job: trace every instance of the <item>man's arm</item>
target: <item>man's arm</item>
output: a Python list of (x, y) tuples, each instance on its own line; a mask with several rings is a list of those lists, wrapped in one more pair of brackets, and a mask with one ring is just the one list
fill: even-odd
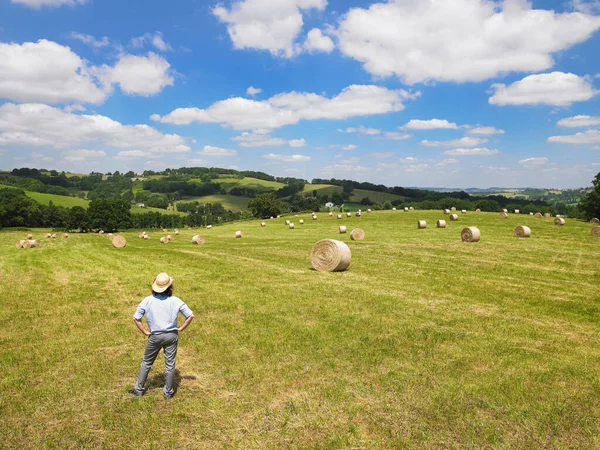
[(151, 334), (149, 331), (144, 328), (142, 321), (134, 318), (135, 319), (133, 319), (136, 325), (140, 332), (147, 336), (150, 336)]
[(177, 328), (178, 333), (179, 332), (181, 332), (186, 328), (187, 328), (194, 318), (194, 316), (192, 313), (191, 315), (187, 317), (181, 327)]

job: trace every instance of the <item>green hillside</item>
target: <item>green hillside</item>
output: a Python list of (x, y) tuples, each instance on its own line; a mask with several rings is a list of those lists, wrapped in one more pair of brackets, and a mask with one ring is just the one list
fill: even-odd
[(236, 178), (219, 178), (212, 181), (222, 185), (228, 192), (235, 187), (241, 187), (253, 189), (262, 192), (281, 189), (286, 184), (275, 182), (267, 181), (249, 177), (246, 177), (242, 179)]
[(339, 186), (324, 184), (306, 184), (303, 191), (304, 194), (311, 194), (315, 189), (319, 195), (326, 195), (330, 196), (335, 193), (341, 194), (343, 191), (343, 187)]
[(184, 202), (188, 202), (197, 201), (202, 204), (215, 203), (221, 203), (225, 209), (233, 211), (239, 211), (246, 210), (248, 206), (248, 202), (252, 199), (247, 198), (223, 194), (214, 195), (199, 197), (194, 197), (186, 198), (179, 201)]
[(354, 190), (350, 199), (353, 202), (360, 202), (364, 198), (368, 197), (372, 201), (377, 203), (380, 202), (399, 200), (403, 200), (405, 198), (398, 195), (381, 192), (373, 191), (358, 189), (354, 189)]

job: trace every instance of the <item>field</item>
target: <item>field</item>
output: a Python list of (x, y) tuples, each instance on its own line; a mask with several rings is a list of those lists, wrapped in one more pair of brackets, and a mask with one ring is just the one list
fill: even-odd
[(249, 177), (246, 177), (242, 179), (236, 178), (221, 178), (213, 180), (213, 182), (221, 184), (228, 191), (235, 187), (242, 187), (246, 188), (255, 189), (260, 192), (275, 191), (285, 186), (285, 184), (281, 183), (263, 180)]
[(389, 201), (400, 200), (404, 199), (404, 197), (397, 195), (384, 192), (370, 191), (368, 190), (354, 189), (350, 200), (354, 202), (360, 202), (363, 198), (368, 197), (371, 201), (376, 202), (382, 202)]
[(246, 210), (248, 206), (248, 202), (252, 199), (248, 198), (230, 195), (218, 194), (214, 195), (199, 197), (190, 197), (180, 200), (182, 202), (188, 202), (197, 201), (202, 204), (215, 203), (221, 203), (224, 208), (228, 210), (237, 211)]
[[(269, 221), (264, 229), (255, 221), (235, 223), (208, 230), (183, 230), (174, 243), (158, 244), (159, 233), (150, 229), (150, 241), (139, 240), (136, 232), (127, 232), (128, 247), (114, 250), (106, 238), (93, 234), (73, 234), (67, 239), (44, 241), (39, 249), (17, 250), (13, 243), (24, 231), (0, 231), (0, 281), (4, 294), (0, 301), (0, 432), (3, 448), (91, 448), (182, 449), (223, 448), (381, 449), (398, 448), (598, 448), (600, 444), (600, 292), (600, 238), (592, 237), (589, 224), (567, 219), (566, 227), (553, 226), (552, 220), (512, 215), (507, 220), (490, 213), (467, 213), (444, 229), (434, 228), (442, 213), (433, 211), (397, 212), (388, 211), (337, 220), (320, 213), (317, 221), (292, 217), (297, 229), (289, 230), (283, 223), (287, 217)], [(162, 400), (162, 355), (149, 377), (150, 393), (138, 399), (127, 394), (136, 377), (146, 340), (130, 320), (137, 304), (148, 293), (152, 277), (163, 270), (175, 277), (176, 292), (194, 311), (197, 319), (180, 335), (177, 395), (170, 401)], [(345, 240), (352, 250), (352, 264), (346, 273), (320, 273), (311, 269), (309, 256), (312, 245), (323, 237)], [(482, 232), (482, 242), (472, 244), (460, 242), (461, 227), (476, 224)], [(368, 236), (360, 243), (336, 232), (340, 224), (363, 227)], [(520, 223), (531, 226), (532, 238), (516, 239), (511, 230)], [(208, 239), (205, 246), (191, 246), (191, 236), (200, 232)], [(428, 229), (416, 230), (417, 219), (427, 219)], [(244, 239), (233, 239), (236, 229), (244, 232)], [(34, 230), (34, 237), (41, 237), (47, 230)]]

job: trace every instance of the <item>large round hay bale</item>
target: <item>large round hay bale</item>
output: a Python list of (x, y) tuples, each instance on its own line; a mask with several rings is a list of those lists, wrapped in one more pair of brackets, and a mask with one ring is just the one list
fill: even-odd
[(437, 228), (446, 228), (447, 224), (445, 220), (438, 220), (437, 223)]
[(425, 220), (419, 220), (417, 224), (417, 228), (420, 229), (425, 229), (427, 225)]
[(211, 225), (207, 225), (206, 229), (207, 227), (207, 229), (211, 229), (214, 227)]
[(333, 217), (333, 212), (329, 212), (329, 216), (332, 217)]
[(596, 223), (600, 223), (600, 219), (596, 218), (592, 218), (590, 221), (590, 223), (594, 224)]
[(465, 214), (468, 212), (465, 210), (461, 210), (461, 214)]
[(515, 209), (514, 212), (516, 214), (520, 214), (520, 210), (519, 209)]
[(549, 218), (551, 217), (551, 214), (550, 213), (546, 213), (545, 212), (544, 217)]
[(530, 212), (529, 215), (532, 216), (535, 214), (532, 212)]
[(144, 235), (143, 233), (139, 233), (138, 236), (138, 238), (143, 239)]
[(359, 228), (356, 228), (352, 230), (350, 234), (351, 240), (360, 241), (360, 240), (364, 240), (365, 236), (365, 231)]
[(235, 238), (242, 238), (242, 232), (238, 230), (238, 231), (235, 232)]
[(481, 211), (481, 209), (477, 208), (475, 211), (475, 212), (480, 213)]
[(22, 248), (28, 249), (32, 247), (32, 240), (24, 240), (22, 244)]
[(515, 237), (523, 238), (530, 237), (531, 235), (531, 231), (529, 227), (525, 226), (519, 226), (514, 229), (514, 233)]
[(317, 216), (315, 215), (313, 215), (312, 218), (312, 220), (317, 220)]
[(169, 242), (169, 240), (165, 237), (161, 237), (160, 240), (161, 243), (165, 244)]
[(508, 216), (509, 215), (505, 212), (500, 212), (499, 217), (502, 218), (507, 218)]
[(367, 213), (371, 213), (373, 211), (371, 209), (367, 209)]
[(33, 238), (32, 234), (27, 234), (26, 239), (27, 240), (31, 240)]
[(293, 229), (295, 228), (295, 224), (290, 222), (289, 225), (289, 229)]
[(51, 237), (51, 239), (56, 239), (57, 237), (57, 235), (56, 234), (52, 234)]
[(148, 234), (145, 234), (143, 237), (144, 240), (149, 240), (149, 238), (150, 238)]
[(396, 211), (397, 210), (394, 206), (394, 208), (392, 208), (392, 211)]
[(299, 224), (304, 224), (304, 220), (302, 219), (300, 219), (299, 222)]
[(444, 215), (450, 215), (451, 213), (452, 212), (448, 209), (444, 209), (443, 212)]
[(409, 211), (409, 208), (408, 207), (404, 207), (404, 211), (407, 212)]
[(459, 218), (457, 214), (452, 214), (451, 213), (450, 218), (451, 221), (455, 221), (459, 220)]
[(564, 218), (555, 218), (554, 223), (555, 225), (562, 226), (566, 223)]
[(34, 248), (39, 247), (41, 243), (40, 242), (39, 240), (31, 240), (31, 247)]
[(162, 232), (167, 233), (168, 231), (168, 229), (164, 228), (163, 227)]
[(99, 230), (98, 234), (102, 235), (103, 233), (104, 235), (104, 231), (103, 230)]
[(116, 248), (123, 248), (125, 247), (127, 243), (126, 239), (123, 236), (117, 235), (116, 234), (112, 240), (112, 245)]
[(456, 207), (451, 207), (451, 211), (454, 212), (456, 211)]
[(290, 220), (286, 220), (285, 223), (286, 227), (287, 226), (290, 224)]
[(600, 236), (600, 227), (596, 227), (592, 228), (591, 232), (593, 236)]
[(507, 213), (508, 213), (508, 211), (505, 207), (503, 210), (502, 208), (502, 212)]
[(341, 234), (345, 234), (347, 231), (347, 227), (345, 226), (340, 226), (339, 229), (339, 233)]
[(195, 245), (203, 245), (205, 244), (205, 240), (204, 236), (200, 235), (194, 235), (192, 239), (192, 243)]
[(357, 217), (361, 217), (361, 215), (362, 215), (360, 211), (359, 211), (355, 213), (356, 218)]
[(260, 226), (261, 224), (261, 227), (266, 227), (266, 223), (265, 222), (261, 222)]
[(338, 214), (337, 217), (337, 219), (342, 219), (342, 215), (340, 214)]
[(17, 240), (15, 245), (17, 249), (21, 249), (22, 248), (25, 241), (26, 240)]
[(49, 233), (47, 233), (46, 236), (46, 238), (51, 238), (51, 234)]
[(114, 235), (111, 233), (110, 232), (107, 236), (108, 239), (112, 241), (114, 239)]
[(479, 242), (481, 237), (479, 229), (475, 227), (466, 227), (468, 228), (464, 228), (461, 232), (461, 238), (463, 242)]
[(540, 213), (538, 211), (536, 214), (535, 212), (535, 217), (539, 219), (540, 219), (544, 216)]
[(167, 235), (166, 238), (170, 241), (174, 241), (174, 237), (171, 235)]
[(409, 209), (410, 211), (414, 211), (415, 209), (415, 208), (411, 206)]
[(351, 217), (351, 213), (349, 212), (347, 212), (346, 215), (347, 217)]
[(340, 241), (329, 239), (325, 239), (316, 243), (313, 247), (311, 251), (310, 259), (313, 266), (316, 270), (324, 272), (334, 272), (347, 270), (351, 262), (351, 252), (348, 246), (344, 243)]
[(179, 230), (176, 230), (174, 231), (175, 235), (179, 235)]
[(69, 237), (68, 233), (65, 233), (61, 236), (66, 239), (67, 238)]

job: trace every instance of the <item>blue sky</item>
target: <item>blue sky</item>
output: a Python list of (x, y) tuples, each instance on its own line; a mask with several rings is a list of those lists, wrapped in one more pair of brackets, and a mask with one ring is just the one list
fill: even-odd
[(549, 1), (419, 0), (372, 1), (346, 0), (275, 0), (211, 1), (0, 0), (0, 168), (45, 167), (77, 172), (154, 169), (200, 165), (264, 171), (273, 175), (312, 178), (348, 178), (391, 185), (433, 187), (577, 187), (589, 185), (600, 166), (600, 0)]

